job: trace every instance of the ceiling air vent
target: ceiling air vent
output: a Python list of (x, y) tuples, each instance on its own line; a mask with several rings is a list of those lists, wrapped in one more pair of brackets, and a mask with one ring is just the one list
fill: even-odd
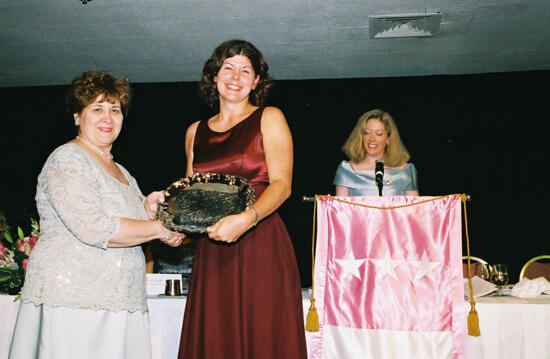
[(442, 13), (424, 13), (422, 14), (390, 15), (385, 15), (369, 16), (369, 30), (370, 38), (380, 39), (385, 38), (412, 37), (429, 37), (436, 36), (439, 31)]

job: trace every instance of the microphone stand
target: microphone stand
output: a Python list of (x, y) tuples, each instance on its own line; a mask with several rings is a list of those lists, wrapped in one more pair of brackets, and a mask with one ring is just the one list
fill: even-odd
[(382, 195), (383, 182), (380, 180), (375, 181), (377, 182), (378, 192), (379, 192), (379, 196), (383, 196)]

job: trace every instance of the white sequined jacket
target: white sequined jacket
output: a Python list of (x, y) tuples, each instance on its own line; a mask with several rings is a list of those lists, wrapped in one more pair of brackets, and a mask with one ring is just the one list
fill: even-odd
[(122, 248), (107, 248), (108, 241), (119, 232), (121, 217), (147, 219), (143, 203), (144, 198), (134, 178), (119, 164), (130, 185), (123, 184), (110, 175), (101, 165), (79, 146), (69, 143), (58, 147), (48, 158), (38, 178), (36, 201), (40, 219), (41, 235), (29, 258), (25, 282), (22, 292), (22, 301), (51, 306), (61, 306), (82, 309), (100, 309), (114, 311), (147, 312), (145, 286), (145, 261), (141, 246)]

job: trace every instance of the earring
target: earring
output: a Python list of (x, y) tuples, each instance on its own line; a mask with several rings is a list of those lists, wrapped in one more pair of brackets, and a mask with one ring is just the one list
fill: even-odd
[(80, 120), (79, 119), (75, 119), (74, 124), (76, 125), (74, 126), (79, 126), (80, 124)]

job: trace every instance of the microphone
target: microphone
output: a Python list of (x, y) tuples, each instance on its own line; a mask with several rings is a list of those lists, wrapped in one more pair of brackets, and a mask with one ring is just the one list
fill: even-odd
[(379, 194), (379, 196), (382, 196), (383, 181), (384, 173), (384, 160), (382, 159), (378, 159), (374, 162), (376, 163), (375, 168), (375, 180), (378, 188)]

